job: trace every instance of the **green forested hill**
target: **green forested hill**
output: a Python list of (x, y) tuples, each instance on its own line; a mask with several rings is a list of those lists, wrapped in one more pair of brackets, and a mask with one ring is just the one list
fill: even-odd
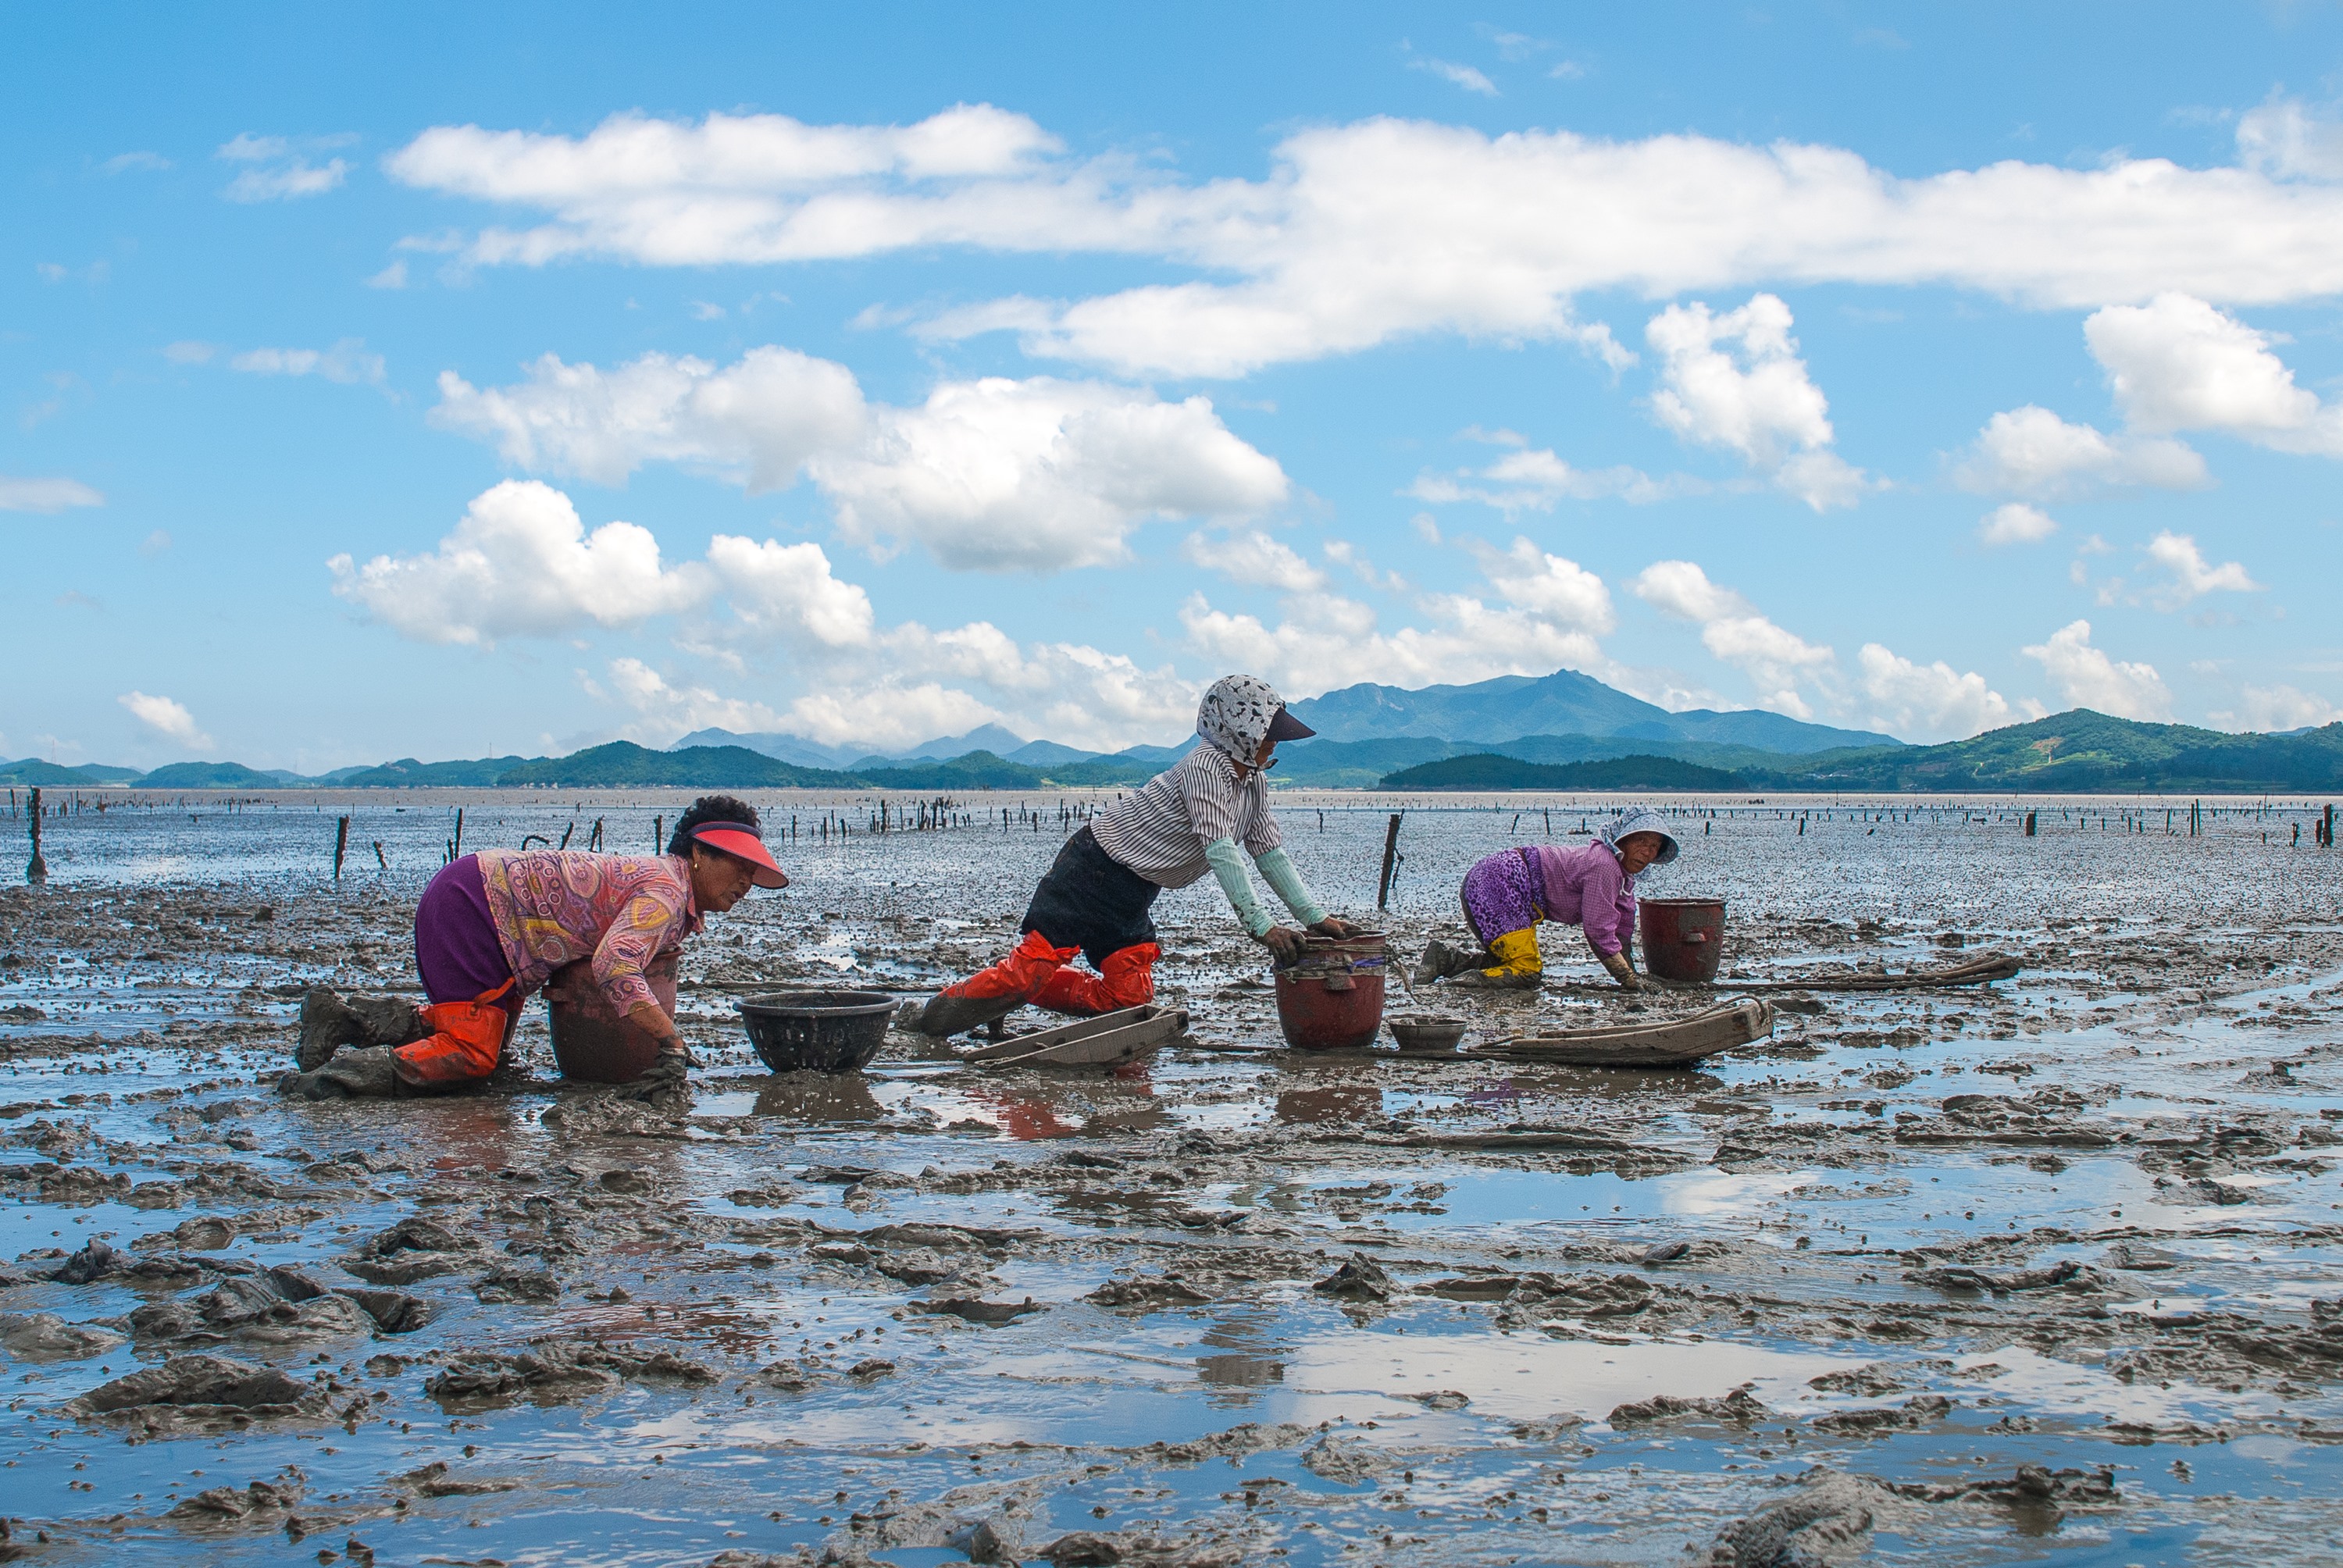
[(1749, 782), (1776, 789), (1957, 791), (2002, 790), (2048, 792), (2209, 789), (2230, 791), (2343, 789), (2343, 722), (2295, 735), (2235, 735), (2179, 725), (2144, 723), (2077, 709), (1941, 746), (1848, 749), (1780, 760), (1780, 767), (1744, 769)]

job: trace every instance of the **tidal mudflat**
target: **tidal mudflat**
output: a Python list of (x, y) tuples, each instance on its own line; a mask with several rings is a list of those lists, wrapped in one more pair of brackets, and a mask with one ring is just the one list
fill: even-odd
[[(1111, 1074), (970, 1070), (900, 1034), (867, 1076), (767, 1075), (730, 1013), (744, 990), (841, 981), (914, 994), (998, 955), (1061, 836), (1058, 799), (974, 798), (978, 826), (872, 836), (866, 801), (760, 797), (795, 886), (747, 902), (685, 950), (682, 1027), (704, 1064), (679, 1119), (555, 1078), (539, 1008), (488, 1091), (429, 1101), (293, 1104), (275, 1096), (300, 990), (411, 985), (407, 920), (462, 803), (468, 849), (602, 821), (610, 848), (646, 848), (680, 798), (457, 797), (341, 802), (307, 795), (55, 819), (49, 887), (0, 891), (0, 1373), (7, 1379), (4, 1554), (55, 1563), (2331, 1563), (2343, 1516), (2343, 860), (2292, 840), (2308, 816), (2229, 800), (2195, 838), (2136, 800), (2059, 802), (2029, 839), (2007, 802), (1684, 802), (1687, 855), (1645, 890), (1728, 898), (1727, 977), (1763, 981), (2010, 952), (2022, 978), (1960, 992), (1787, 992), (1775, 1040), (1677, 1073), (1281, 1053), (1263, 952), (1238, 937), (1209, 883), (1163, 900), (1165, 998), (1191, 1009), (1197, 1044)], [(1454, 930), (1456, 878), (1487, 849), (1600, 819), (1594, 805), (1409, 810), (1390, 930), (1403, 952)], [(1350, 794), (1281, 800), (1294, 859), (1344, 913), (1372, 912), (1389, 803)], [(1483, 1040), (1527, 1026), (1662, 1015), (1694, 1000), (1607, 992), (1574, 932), (1554, 931), (1544, 993), (1443, 999)], [(354, 818), (340, 883), (327, 876), (337, 813)]]

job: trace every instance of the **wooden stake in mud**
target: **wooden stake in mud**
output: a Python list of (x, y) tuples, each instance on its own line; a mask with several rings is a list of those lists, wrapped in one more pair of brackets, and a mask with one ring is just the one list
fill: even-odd
[(26, 870), (26, 882), (36, 885), (45, 884), (48, 878), (48, 871), (41, 849), (43, 811), (40, 788), (34, 787), (29, 789), (27, 810), (31, 848), (31, 853)]
[(454, 835), (451, 844), (451, 861), (461, 857), (461, 844), (464, 823), (464, 809), (459, 806), (456, 815)]
[(2037, 819), (2036, 811), (2029, 810), (2025, 819), (2024, 836), (2029, 838), (2036, 837), (2037, 833)]
[(372, 848), (377, 860), (379, 869), (387, 874), (387, 865), (381, 841), (373, 841)]
[(337, 883), (341, 875), (348, 836), (349, 818), (345, 815), (337, 818), (337, 837), (333, 859), (333, 873), (334, 879)]
[(653, 854), (660, 854), (664, 837), (664, 816), (655, 816)]
[(1396, 845), (1403, 813), (1390, 814), (1381, 870), (1377, 907), (1379, 912), (1386, 910), (1396, 862)]

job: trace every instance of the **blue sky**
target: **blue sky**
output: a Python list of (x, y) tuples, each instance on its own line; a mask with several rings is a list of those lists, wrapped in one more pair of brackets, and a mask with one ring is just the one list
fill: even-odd
[(15, 7), (0, 23), (0, 549), (13, 671), (0, 686), (0, 755), (148, 764), (200, 755), (294, 768), (669, 740), (705, 724), (891, 745), (993, 722), (1100, 749), (1184, 734), (1202, 683), (1243, 668), (1298, 697), (1369, 678), (1411, 686), (1573, 666), (1670, 707), (1757, 707), (1932, 740), (2075, 706), (2239, 729), (2328, 722), (2343, 699), (2336, 464), (2343, 456), (2343, 21), (2331, 5), (1967, 7)]

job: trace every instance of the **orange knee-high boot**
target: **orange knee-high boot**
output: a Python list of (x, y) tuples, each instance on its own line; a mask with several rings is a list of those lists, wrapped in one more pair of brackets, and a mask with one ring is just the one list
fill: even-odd
[(1058, 970), (1032, 999), (1035, 1005), (1056, 1011), (1086, 1017), (1144, 1004), (1154, 996), (1152, 968), (1161, 952), (1157, 943), (1141, 943), (1108, 954), (1095, 977), (1068, 967)]
[(509, 1009), (503, 1003), (513, 982), (474, 1000), (428, 1004), (417, 1011), (433, 1032), (427, 1039), (394, 1049), (390, 1054), (394, 1070), (406, 1084), (426, 1090), (451, 1088), (485, 1079), (493, 1071), (518, 1013), (518, 1006)]
[(915, 1027), (921, 1032), (935, 1036), (954, 1034), (994, 1021), (1036, 997), (1065, 963), (1080, 954), (1079, 947), (1058, 948), (1038, 931), (1027, 932), (1016, 949), (1004, 960), (942, 990), (926, 1005)]

